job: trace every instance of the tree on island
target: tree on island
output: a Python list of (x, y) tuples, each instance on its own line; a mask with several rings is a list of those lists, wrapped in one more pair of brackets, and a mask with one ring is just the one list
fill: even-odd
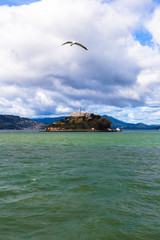
[(104, 117), (99, 119), (95, 118), (92, 124), (93, 128), (95, 128), (97, 130), (108, 130), (106, 129), (111, 128), (111, 121), (108, 119)]

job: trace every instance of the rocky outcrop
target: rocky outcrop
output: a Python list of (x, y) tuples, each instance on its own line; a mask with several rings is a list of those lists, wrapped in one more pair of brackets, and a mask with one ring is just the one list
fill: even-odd
[(45, 129), (45, 131), (50, 132), (56, 132), (67, 131), (65, 132), (74, 131), (79, 131), (83, 132), (88, 131), (92, 132), (101, 131), (111, 131), (108, 129), (111, 129), (111, 122), (109, 119), (105, 118), (103, 118), (99, 115), (96, 115), (92, 114), (88, 117), (83, 116), (81, 117), (74, 117), (72, 116), (65, 119), (61, 119), (55, 122), (48, 125)]

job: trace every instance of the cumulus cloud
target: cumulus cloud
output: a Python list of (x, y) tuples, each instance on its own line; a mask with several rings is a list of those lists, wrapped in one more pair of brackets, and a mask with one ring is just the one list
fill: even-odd
[[(158, 26), (160, 8), (151, 0), (134, 1), (124, 0), (105, 1), (95, 0), (42, 0), (29, 5), (13, 6), (0, 6), (0, 47), (1, 51), (0, 58), (0, 112), (22, 115), (30, 117), (52, 115), (67, 114), (76, 110), (80, 104), (84, 111), (102, 112), (110, 110), (114, 117), (120, 111), (122, 120), (126, 119), (125, 109), (134, 109), (131, 114), (127, 111), (128, 121), (133, 119), (141, 107), (150, 107), (151, 102), (159, 102), (159, 96), (153, 93), (159, 88), (160, 77), (159, 64), (160, 60), (159, 45), (159, 30), (155, 28), (155, 22)], [(143, 46), (134, 38), (134, 32), (141, 27), (145, 28), (153, 37), (151, 46)], [(76, 40), (81, 42), (88, 48), (88, 52), (78, 46), (60, 45), (67, 40)], [(157, 114), (154, 120), (157, 121)]]

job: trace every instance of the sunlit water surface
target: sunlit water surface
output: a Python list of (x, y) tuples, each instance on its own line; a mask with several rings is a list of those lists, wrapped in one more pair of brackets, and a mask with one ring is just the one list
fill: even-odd
[(119, 133), (54, 133), (10, 131), (0, 131), (0, 239), (5, 240), (23, 240), (27, 239), (36, 240), (136, 240), (160, 240), (160, 131), (131, 131)]

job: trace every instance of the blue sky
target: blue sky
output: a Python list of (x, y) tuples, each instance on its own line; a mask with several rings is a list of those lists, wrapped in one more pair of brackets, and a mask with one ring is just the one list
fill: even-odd
[[(107, 114), (124, 121), (137, 123), (142, 122), (149, 124), (160, 124), (160, 35), (160, 31), (158, 27), (160, 24), (160, 1), (146, 0), (137, 1), (133, 0), (114, 0), (110, 1), (92, 0), (45, 0), (37, 1), (9, 0), (0, 2), (0, 22), (1, 26), (0, 31), (1, 36), (0, 43), (1, 52), (0, 57), (0, 114), (11, 114), (29, 117), (48, 117), (64, 115), (69, 115), (71, 112), (78, 111), (80, 105), (83, 111), (91, 112), (99, 114)], [(76, 40), (81, 42), (88, 48), (88, 52), (77, 46), (62, 45), (62, 43), (69, 40)]]
[(141, 45), (146, 45), (151, 46), (152, 44), (152, 36), (149, 31), (148, 32), (145, 28), (141, 28), (143, 29), (138, 30), (133, 33), (133, 36), (135, 36), (135, 39), (140, 42)]
[(1, 0), (0, 5), (6, 5), (13, 6), (17, 6), (25, 4), (28, 4), (39, 1), (41, 0)]

